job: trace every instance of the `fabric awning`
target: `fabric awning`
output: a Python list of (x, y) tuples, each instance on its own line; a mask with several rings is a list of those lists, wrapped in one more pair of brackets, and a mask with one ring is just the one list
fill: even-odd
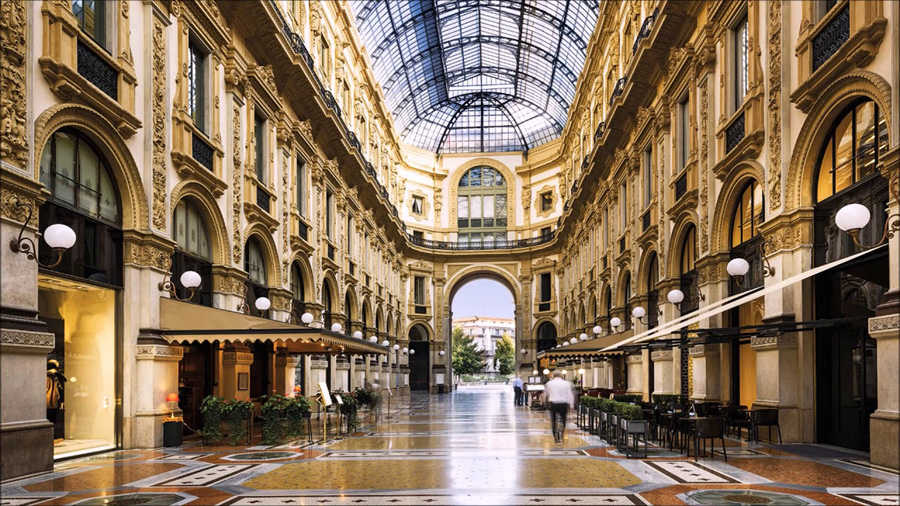
[(677, 332), (684, 328), (769, 294), (777, 292), (787, 287), (844, 264), (888, 247), (883, 245), (876, 248), (869, 249), (809, 270), (788, 278), (768, 287), (759, 287), (751, 291), (727, 298), (719, 302), (703, 308), (698, 312), (687, 315), (667, 323), (659, 327), (630, 338), (621, 340), (603, 349), (602, 351), (610, 351), (632, 343), (636, 344), (654, 340)]
[(164, 338), (170, 342), (239, 342), (268, 341), (281, 343), (285, 345), (284, 351), (296, 353), (320, 353), (337, 352), (363, 354), (386, 354), (388, 349), (380, 345), (324, 329), (294, 325), (226, 310), (202, 306), (165, 297), (160, 297), (160, 326)]
[[(599, 355), (604, 348), (621, 340), (623, 337), (627, 337), (627, 333), (612, 334), (580, 342), (567, 346), (545, 350), (537, 353), (537, 359), (568, 356), (576, 357), (583, 356)], [(611, 354), (608, 350), (605, 354)], [(629, 330), (628, 333), (633, 332)]]

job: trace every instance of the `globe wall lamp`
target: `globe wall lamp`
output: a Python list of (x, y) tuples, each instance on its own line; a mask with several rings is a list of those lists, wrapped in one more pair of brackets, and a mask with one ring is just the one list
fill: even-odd
[(534, 371), (533, 369), (533, 374), (531, 375), (536, 376), (539, 374), (539, 371), (535, 369)]
[(358, 339), (362, 339), (363, 337), (363, 333), (360, 331), (355, 331), (354, 333), (353, 331), (352, 337)]
[(335, 333), (341, 333), (343, 328), (341, 324), (339, 323), (335, 323), (331, 325), (331, 331)]
[(564, 341), (562, 344), (562, 346), (569, 346), (569, 341)]
[(588, 335), (585, 333), (581, 333), (579, 336), (579, 340), (581, 341), (585, 341), (588, 339)]
[(372, 343), (377, 343), (377, 336), (374, 335), (369, 337), (369, 341)]
[[(404, 354), (408, 354), (409, 353), (409, 349), (406, 347), (405, 346), (402, 350), (403, 355)], [(394, 345), (397, 346), (399, 345)]]
[(384, 347), (389, 347), (390, 344), (389, 341), (385, 339), (385, 340), (382, 341), (381, 345)]
[(45, 242), (52, 248), (56, 255), (55, 261), (47, 265), (41, 263), (37, 256), (37, 247), (34, 241), (28, 237), (24, 237), (24, 232), (31, 220), (34, 210), (34, 205), (21, 201), (17, 196), (13, 201), (14, 209), (27, 209), (27, 215), (20, 230), (17, 238), (10, 241), (10, 248), (15, 253), (24, 253), (29, 260), (35, 260), (40, 267), (51, 268), (58, 266), (61, 262), (64, 253), (75, 244), (77, 238), (76, 234), (72, 228), (63, 224), (54, 224), (47, 227), (43, 234), (37, 234), (43, 237)]
[(569, 341), (570, 344), (576, 344), (578, 342), (578, 338), (574, 337), (572, 337)]
[(413, 355), (415, 354), (415, 350), (414, 349), (410, 349), (409, 351), (409, 355)]
[(519, 352), (523, 355), (523, 357), (527, 355), (528, 354), (528, 350), (527, 349), (523, 349)]
[(599, 336), (602, 332), (602, 327), (598, 325), (595, 325), (592, 330), (595, 337), (599, 337)]
[(895, 233), (900, 232), (900, 214), (895, 214), (891, 215), (885, 220), (884, 231), (881, 240), (876, 244), (867, 246), (860, 243), (859, 238), (860, 232), (869, 222), (871, 218), (871, 212), (866, 206), (856, 203), (852, 203), (842, 207), (835, 215), (835, 224), (842, 230), (850, 235), (854, 243), (859, 247), (863, 249), (869, 249), (877, 247), (881, 245), (889, 239), (893, 238)]
[[(254, 307), (261, 313), (261, 317), (265, 318), (265, 312), (269, 310), (271, 306), (271, 301), (266, 297), (258, 297), (254, 303)], [(237, 310), (245, 314), (249, 314), (250, 307), (246, 302), (246, 296), (248, 291), (248, 287), (245, 283), (242, 301), (238, 306)]]
[[(745, 276), (750, 271), (750, 264), (746, 259), (738, 257), (729, 261), (725, 268), (728, 274), (733, 277), (738, 286), (744, 288)], [(760, 249), (760, 256), (763, 262), (762, 273), (762, 278), (774, 276), (775, 272), (775, 268), (771, 265), (765, 255), (764, 242), (761, 242), (759, 247)]]
[(612, 333), (618, 333), (618, 328), (622, 323), (621, 319), (617, 317), (614, 317), (609, 319), (609, 323), (610, 327)]
[(544, 374), (542, 375), (549, 375), (550, 372), (549, 369), (545, 369), (547, 368), (543, 369), (542, 373)]
[[(667, 293), (667, 300), (674, 305), (681, 311), (680, 303), (685, 299), (685, 294), (679, 289), (674, 289)], [(689, 300), (694, 305), (699, 305), (699, 302), (705, 300), (704, 294), (697, 289), (696, 290)]]
[(196, 290), (201, 285), (201, 277), (197, 272), (190, 270), (185, 271), (180, 277), (180, 282), (188, 291), (188, 296), (184, 298), (179, 297), (171, 278), (172, 261), (170, 258), (168, 262), (167, 272), (164, 280), (158, 283), (158, 289), (162, 292), (168, 292), (172, 298), (182, 301), (188, 301), (192, 299)]
[(314, 318), (314, 317), (311, 313), (307, 312), (302, 314), (300, 319), (303, 324), (307, 326), (308, 326), (313, 322)]
[[(645, 321), (646, 311), (644, 307), (640, 306), (635, 306), (632, 311), (632, 316), (637, 320), (646, 325), (648, 321)], [(662, 316), (662, 312), (657, 305), (656, 312), (657, 310), (657, 316)]]
[(438, 350), (438, 355), (442, 357), (445, 355), (445, 351), (444, 350), (440, 350), (439, 352)]

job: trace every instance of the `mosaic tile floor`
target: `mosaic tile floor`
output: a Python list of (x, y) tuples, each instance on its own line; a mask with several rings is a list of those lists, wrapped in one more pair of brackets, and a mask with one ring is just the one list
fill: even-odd
[(585, 504), (636, 505), (651, 504), (900, 505), (898, 475), (868, 466), (864, 454), (812, 445), (752, 445), (729, 438), (727, 463), (718, 450), (713, 458), (689, 459), (675, 451), (651, 447), (650, 459), (628, 459), (596, 437), (569, 425), (565, 442), (557, 445), (549, 434), (548, 413), (513, 407), (511, 392), (497, 387), (471, 387), (447, 396), (414, 395), (395, 406), (389, 419), (376, 424), (368, 412), (362, 415), (363, 426), (354, 436), (322, 443), (321, 426), (313, 426), (318, 440), (311, 444), (304, 439), (273, 446), (237, 447), (190, 442), (181, 448), (122, 451), (58, 463), (53, 473), (3, 483), (0, 487), (0, 505), (102, 504), (193, 505), (294, 505)]

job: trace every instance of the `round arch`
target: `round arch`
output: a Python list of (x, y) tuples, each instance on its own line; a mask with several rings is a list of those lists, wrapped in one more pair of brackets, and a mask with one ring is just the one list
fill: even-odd
[[(648, 286), (649, 273), (648, 270), (651, 266), (652, 260), (656, 259), (656, 268), (659, 269), (659, 257), (657, 251), (657, 245), (652, 243), (644, 250), (638, 265), (637, 275), (639, 280), (638, 285), (640, 293), (646, 293), (654, 289)], [(657, 270), (657, 280), (660, 279), (659, 273)]]
[(383, 312), (382, 308), (380, 304), (377, 304), (375, 311), (375, 319), (374, 326), (378, 332), (384, 332), (384, 323)]
[[(710, 249), (712, 254), (730, 251), (730, 223), (733, 212), (740, 198), (745, 184), (754, 179), (761, 187), (764, 180), (764, 168), (755, 161), (747, 161), (740, 164), (726, 179), (723, 184), (723, 188), (717, 201), (712, 219)], [(768, 199), (767, 192), (763, 192), (764, 200)], [(764, 209), (764, 213), (768, 214), (768, 209)]]
[(277, 248), (271, 235), (266, 228), (259, 224), (255, 224), (247, 228), (244, 232), (244, 248), (251, 238), (255, 238), (260, 244), (264, 257), (267, 274), (267, 287), (280, 287), (282, 284), (281, 269), (277, 254)]
[[(332, 313), (334, 313), (336, 309), (340, 307), (339, 298), (338, 300), (339, 294), (338, 285), (333, 272), (334, 271), (328, 270), (323, 273), (322, 288), (322, 294), (324, 297), (324, 289), (327, 284), (330, 295), (330, 304), (332, 309)], [(323, 300), (321, 302), (325, 307), (325, 301)]]
[(597, 304), (597, 298), (596, 293), (592, 290), (589, 295), (588, 308), (588, 312), (587, 316), (592, 324), (596, 324), (596, 321), (599, 316)]
[(632, 298), (635, 294), (633, 287), (634, 280), (634, 276), (629, 265), (625, 265), (620, 271), (616, 285), (616, 293), (614, 294), (614, 298), (617, 302), (616, 307), (620, 308), (624, 307), (630, 303), (630, 299), (626, 297), (626, 289), (627, 287)]
[(515, 210), (517, 182), (513, 171), (500, 161), (490, 158), (483, 157), (471, 160), (461, 165), (455, 169), (447, 179), (449, 184), (451, 206), (450, 207), (450, 223), (453, 224), (451, 230), (456, 232), (458, 216), (456, 204), (457, 200), (459, 183), (462, 177), (469, 169), (480, 166), (486, 166), (501, 172), (507, 183), (507, 216), (510, 223), (515, 223)]
[[(114, 126), (105, 118), (90, 108), (77, 104), (67, 103), (52, 106), (43, 112), (36, 120), (34, 126), (34, 139), (35, 153), (39, 155), (54, 132), (63, 127), (71, 127), (77, 129), (93, 141), (108, 163), (118, 190), (121, 203), (121, 224), (123, 229), (148, 230), (150, 225), (148, 199), (144, 190), (142, 177), (127, 146)], [(154, 209), (154, 224), (162, 229), (169, 218), (165, 203), (163, 191), (163, 202), (156, 202), (158, 209)], [(40, 170), (41, 156), (33, 156), (33, 176), (35, 181), (40, 181)]]
[(392, 324), (393, 322), (389, 312), (387, 312), (385, 319), (385, 333), (390, 337), (396, 338), (400, 337), (393, 332), (394, 329)]
[(675, 226), (670, 236), (669, 250), (666, 256), (667, 263), (665, 277), (676, 277), (680, 274), (681, 249), (687, 233), (692, 226), (696, 230), (698, 241), (700, 234), (696, 224), (698, 223), (697, 217), (694, 212), (684, 212), (677, 218)]
[[(171, 208), (174, 214), (175, 207), (185, 198), (190, 199), (200, 211), (206, 223), (212, 246), (212, 264), (225, 265), (230, 263), (228, 232), (222, 215), (215, 198), (207, 188), (195, 181), (182, 181), (171, 191)], [(174, 238), (174, 230), (169, 235)], [(170, 222), (170, 231), (172, 226)]]
[(448, 310), (456, 293), (460, 288), (468, 282), (478, 278), (482, 278), (493, 279), (505, 285), (511, 292), (515, 302), (521, 301), (521, 290), (518, 282), (512, 274), (507, 271), (491, 265), (478, 264), (467, 267), (452, 275), (447, 282), (445, 290), (449, 295), (446, 300)]
[[(414, 322), (407, 327), (406, 334), (410, 342), (415, 341), (423, 341), (430, 342), (432, 339), (433, 331), (428, 323), (420, 322)], [(416, 339), (413, 338), (415, 330), (416, 335)]]
[(305, 302), (313, 302), (318, 298), (314, 295), (316, 292), (316, 284), (312, 269), (309, 263), (309, 259), (306, 255), (297, 253), (293, 257), (290, 264), (291, 268), (295, 263), (299, 268), (300, 274), (305, 290)]
[(370, 328), (374, 327), (374, 322), (373, 315), (370, 302), (368, 296), (364, 296), (361, 304), (361, 308), (360, 317), (364, 327)]
[(347, 320), (356, 322), (359, 318), (358, 303), (358, 299), (354, 285), (349, 284), (345, 287), (344, 308), (344, 313)]
[(810, 111), (801, 129), (792, 153), (786, 181), (785, 210), (792, 211), (801, 207), (812, 207), (814, 203), (813, 185), (816, 174), (816, 165), (822, 142), (823, 133), (829, 130), (834, 122), (852, 102), (861, 98), (869, 98), (875, 102), (882, 111), (888, 112), (885, 116), (889, 133), (892, 129), (892, 112), (891, 86), (884, 78), (871, 72), (859, 70), (837, 79), (821, 94)]
[(579, 304), (579, 308), (577, 314), (575, 322), (576, 323), (575, 328), (580, 329), (587, 323), (587, 315), (584, 301), (582, 299)]
[(557, 345), (557, 341), (560, 334), (557, 324), (552, 318), (544, 317), (539, 319), (535, 323), (532, 330), (532, 334), (536, 342), (536, 351), (542, 351), (551, 349)]

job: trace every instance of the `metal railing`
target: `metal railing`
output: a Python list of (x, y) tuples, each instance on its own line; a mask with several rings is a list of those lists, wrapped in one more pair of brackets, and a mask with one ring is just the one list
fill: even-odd
[(627, 82), (627, 78), (623, 76), (616, 81), (614, 88), (609, 100), (609, 106), (611, 107), (616, 98), (624, 93), (624, 88)]
[(111, 65), (91, 47), (79, 39), (77, 42), (77, 72), (88, 81), (114, 100), (118, 102), (118, 71)]
[(192, 158), (210, 171), (214, 171), (214, 150), (203, 138), (192, 132)]
[(848, 3), (812, 38), (812, 70), (815, 71), (836, 53), (844, 43), (848, 42), (850, 35), (850, 3)]
[(659, 9), (658, 7), (654, 10), (653, 14), (644, 19), (640, 30), (637, 35), (633, 45), (632, 52), (633, 56), (635, 54), (642, 39), (649, 37), (659, 13)]
[(542, 245), (551, 242), (555, 236), (555, 231), (551, 231), (550, 233), (531, 238), (512, 240), (501, 240), (490, 242), (463, 243), (450, 241), (438, 241), (416, 237), (410, 234), (407, 235), (409, 242), (414, 245), (430, 249), (440, 250), (455, 251), (490, 250), (504, 250), (531, 247)]
[(733, 122), (727, 127), (725, 132), (726, 154), (736, 147), (745, 136), (745, 113), (741, 112), (739, 116), (735, 118)]

